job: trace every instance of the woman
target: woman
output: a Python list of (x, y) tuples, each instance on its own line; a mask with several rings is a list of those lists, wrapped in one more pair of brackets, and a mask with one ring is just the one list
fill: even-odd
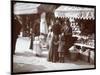
[(49, 47), (48, 60), (48, 61), (57, 62), (58, 60), (58, 53), (59, 39), (59, 34), (61, 33), (60, 29), (61, 31), (61, 26), (58, 21), (57, 19), (56, 23), (52, 26), (52, 33), (53, 31), (52, 36), (53, 34), (51, 41), (51, 46)]
[(66, 20), (63, 28), (64, 29), (62, 29), (64, 34), (65, 40), (65, 48), (64, 46), (65, 54), (65, 58), (67, 55), (67, 58), (70, 58), (70, 54), (69, 49), (73, 44), (72, 31), (72, 27), (71, 29), (69, 19), (67, 22)]
[(51, 40), (51, 45), (49, 47), (48, 60), (49, 61), (53, 62), (57, 62), (58, 60), (58, 50), (59, 40), (59, 36), (54, 34), (53, 35), (53, 36)]
[(52, 58), (51, 53), (52, 41), (53, 36), (52, 27), (50, 25), (49, 30), (49, 32), (47, 36), (47, 49), (49, 50), (48, 55), (48, 59), (46, 60), (51, 61), (51, 56)]

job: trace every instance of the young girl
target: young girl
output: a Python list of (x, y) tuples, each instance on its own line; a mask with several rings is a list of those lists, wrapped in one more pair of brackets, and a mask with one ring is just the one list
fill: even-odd
[(59, 45), (58, 49), (59, 57), (59, 62), (63, 63), (64, 62), (65, 52), (65, 42), (64, 33), (62, 33), (59, 38)]
[(51, 53), (52, 51), (52, 62), (57, 62), (59, 58), (58, 53), (59, 40), (59, 35), (57, 35), (53, 34), (52, 45), (51, 51), (52, 49)]
[(36, 36), (34, 42), (33, 52), (34, 50), (36, 54), (36, 56), (41, 56), (41, 52), (42, 53), (40, 41), (38, 36)]

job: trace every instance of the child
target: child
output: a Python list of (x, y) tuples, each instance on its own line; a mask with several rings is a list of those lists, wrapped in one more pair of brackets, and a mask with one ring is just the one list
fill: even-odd
[(60, 38), (59, 41), (58, 54), (59, 52), (59, 62), (64, 63), (65, 51), (65, 47), (64, 49), (65, 45), (64, 33), (62, 33), (59, 38)]
[(33, 52), (34, 50), (36, 54), (36, 56), (41, 56), (41, 52), (42, 53), (40, 41), (38, 36), (36, 36), (34, 42)]

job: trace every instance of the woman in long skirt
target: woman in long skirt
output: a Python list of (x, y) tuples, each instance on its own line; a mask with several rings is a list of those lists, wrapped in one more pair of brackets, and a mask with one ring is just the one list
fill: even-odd
[(52, 58), (51, 59), (52, 62), (57, 62), (59, 57), (58, 56), (58, 50), (59, 40), (59, 36), (58, 35), (54, 35), (52, 41), (51, 54)]
[(51, 61), (51, 55), (50, 57), (51, 52), (50, 54), (51, 51), (52, 43), (53, 34), (51, 26), (50, 25), (49, 30), (46, 41), (47, 41), (47, 46), (48, 52), (48, 56), (47, 60), (50, 61)]
[(56, 62), (58, 61), (58, 52), (59, 40), (59, 36), (61, 33), (61, 25), (60, 25), (58, 20), (56, 20), (56, 22), (52, 27), (53, 36), (51, 41), (51, 45), (49, 50), (48, 59), (49, 61)]

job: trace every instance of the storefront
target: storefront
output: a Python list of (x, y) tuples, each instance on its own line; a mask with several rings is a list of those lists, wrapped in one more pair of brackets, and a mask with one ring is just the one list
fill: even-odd
[[(37, 35), (35, 36), (40, 35), (41, 31), (41, 24), (42, 26), (44, 22), (46, 26), (46, 28), (50, 26), (48, 25), (51, 25), (51, 21), (52, 23), (54, 19), (54, 10), (59, 6), (53, 5), (40, 4), (28, 3), (15, 3), (14, 6), (14, 16), (16, 16), (18, 20), (22, 25), (23, 27), (21, 31), (23, 36), (25, 37), (28, 36), (29, 37), (31, 33), (35, 33)], [(45, 29), (46, 30), (45, 33), (47, 34), (47, 31), (49, 30)], [(45, 16), (43, 16), (43, 13), (45, 13)], [(42, 31), (43, 32), (44, 34), (44, 31)]]
[(17, 19), (22, 25), (22, 27), (21, 32), (22, 36), (27, 37), (29, 37), (31, 33), (33, 33), (34, 32), (37, 36), (39, 33), (38, 29), (39, 31), (39, 26), (40, 24), (39, 25), (40, 16), (38, 12), (38, 8), (40, 5), (40, 4), (26, 3), (16, 3), (14, 6), (14, 16), (18, 18)]
[[(82, 54), (83, 55), (87, 57), (85, 59), (82, 55), (82, 60), (83, 59), (88, 61), (91, 62), (90, 58), (91, 60), (92, 58), (92, 62), (94, 62), (95, 56), (95, 26), (96, 28), (95, 23), (95, 9), (91, 7), (86, 7), (70, 6), (61, 6), (55, 10), (55, 17), (59, 19), (69, 19), (71, 27), (72, 27), (72, 33), (73, 35), (71, 36), (79, 38), (78, 39), (74, 44), (74, 46), (78, 47), (79, 52), (81, 53), (80, 51), (82, 51)], [(85, 49), (84, 51), (82, 50)]]

